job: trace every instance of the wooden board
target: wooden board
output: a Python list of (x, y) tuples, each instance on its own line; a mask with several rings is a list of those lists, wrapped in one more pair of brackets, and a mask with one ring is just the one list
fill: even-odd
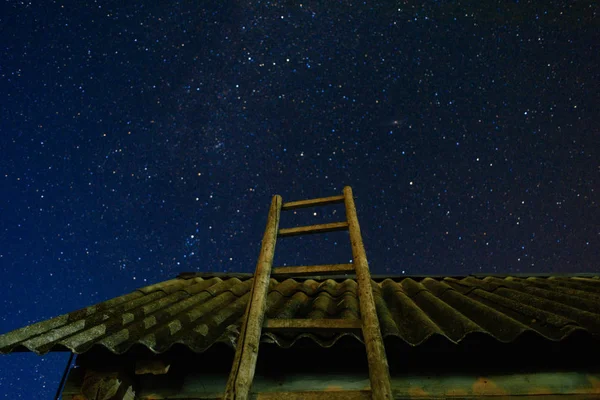
[(360, 331), (362, 326), (361, 320), (357, 319), (267, 319), (264, 324), (263, 329), (270, 331), (282, 331), (293, 332), (304, 331), (308, 332), (315, 331), (347, 332), (356, 330)]
[(337, 231), (348, 230), (348, 222), (334, 222), (336, 223), (331, 223), (315, 225), (298, 227), (290, 228), (284, 228), (279, 230), (278, 237), (288, 237), (309, 234), (323, 233)]
[(271, 276), (276, 279), (284, 277), (307, 276), (314, 276), (349, 273), (347, 274), (354, 274), (355, 272), (353, 264), (326, 264), (324, 265), (302, 266), (297, 266), (279, 267), (273, 268)]
[(282, 202), (281, 196), (275, 195), (272, 200), (265, 231), (248, 304), (242, 324), (241, 332), (239, 337), (231, 373), (228, 380), (224, 398), (228, 400), (244, 400), (248, 398), (254, 375), (258, 353), (261, 332), (264, 319), (271, 270), (273, 261)]
[(353, 257), (357, 279), (360, 310), (363, 323), (363, 333), (367, 354), (373, 399), (378, 400), (388, 400), (392, 398), (389, 370), (381, 332), (375, 305), (369, 268), (359, 225), (351, 187), (347, 185), (344, 189), (346, 211)]
[(304, 200), (284, 203), (282, 207), (282, 211), (284, 211), (302, 208), (327, 205), (339, 203), (344, 203), (344, 198), (343, 194), (338, 196), (334, 196), (323, 198)]

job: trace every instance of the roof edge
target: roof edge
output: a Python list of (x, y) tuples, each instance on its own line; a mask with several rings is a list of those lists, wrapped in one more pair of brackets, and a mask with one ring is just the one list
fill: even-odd
[[(482, 278), (487, 277), (496, 277), (500, 278), (511, 277), (538, 277), (542, 278), (555, 277), (579, 277), (596, 278), (600, 279), (600, 271), (593, 273), (584, 272), (576, 273), (483, 273), (478, 273), (458, 275), (438, 274), (440, 275), (408, 274), (372, 274), (371, 277), (374, 280), (397, 279), (410, 278), (414, 279), (435, 278), (441, 279), (449, 277), (459, 279), (470, 277)], [(229, 278), (248, 279), (253, 277), (253, 273), (242, 273), (234, 272), (230, 273), (214, 272), (182, 272), (176, 277), (182, 279), (189, 279), (198, 277), (203, 278), (211, 278), (215, 277), (222, 278)], [(355, 274), (339, 274), (337, 275), (311, 275), (294, 277), (295, 280), (302, 280), (313, 279), (317, 280), (326, 279), (351, 279), (355, 278)], [(278, 274), (272, 274), (272, 278), (277, 278)]]

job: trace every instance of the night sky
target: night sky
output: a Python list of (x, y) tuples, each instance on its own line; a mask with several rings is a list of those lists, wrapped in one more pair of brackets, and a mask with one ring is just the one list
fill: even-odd
[[(254, 272), (272, 194), (280, 194), (287, 201), (339, 195), (346, 184), (352, 187), (372, 274), (568, 273), (597, 271), (600, 255), (600, 68), (600, 32), (597, 1), (423, 2), (405, 1), (391, 2), (181, 1), (175, 2), (6, 2), (0, 15), (0, 279), (1, 305), (0, 333), (84, 307), (188, 271)], [(0, 397), (5, 398), (52, 398), (69, 355), (63, 353), (42, 357), (25, 353), (0, 357)], [(350, 262), (352, 255), (346, 232), (279, 240), (275, 265), (302, 265)], [(344, 206), (340, 205), (282, 213), (281, 227), (342, 221)]]

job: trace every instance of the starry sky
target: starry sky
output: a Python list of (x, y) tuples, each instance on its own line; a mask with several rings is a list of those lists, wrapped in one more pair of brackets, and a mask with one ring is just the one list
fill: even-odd
[[(185, 271), (254, 272), (272, 195), (279, 194), (287, 201), (339, 195), (347, 184), (352, 187), (372, 274), (567, 273), (598, 271), (600, 236), (600, 95), (598, 7), (596, 1), (515, 1), (496, 3), (473, 1), (266, 1), (80, 2), (6, 2), (0, 15), (0, 247), (1, 333), (112, 298)], [(63, 353), (44, 356), (17, 354), (0, 357), (0, 398), (52, 398), (69, 355)], [(349, 262), (352, 257), (346, 231), (279, 240), (274, 265), (302, 265)], [(339, 221), (344, 219), (343, 204), (282, 213), (281, 228)]]

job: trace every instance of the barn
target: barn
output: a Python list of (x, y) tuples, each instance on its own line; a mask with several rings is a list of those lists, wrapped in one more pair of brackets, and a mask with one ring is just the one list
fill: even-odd
[[(342, 195), (284, 203), (279, 195), (273, 197), (255, 273), (249, 274), (185, 273), (92, 306), (0, 335), (0, 354), (27, 351), (42, 355), (54, 351), (70, 352), (76, 357), (74, 366), (67, 368), (61, 386), (61, 398), (71, 400), (196, 399), (315, 399), (421, 399), (460, 398), (579, 399), (600, 398), (600, 276), (593, 274), (548, 275), (382, 276), (370, 274), (351, 188), (346, 186)], [(272, 265), (277, 240), (282, 237), (337, 231), (348, 230), (353, 262), (348, 264), (278, 267)], [(280, 214), (284, 211), (344, 202), (347, 218), (344, 222), (279, 229)]]

